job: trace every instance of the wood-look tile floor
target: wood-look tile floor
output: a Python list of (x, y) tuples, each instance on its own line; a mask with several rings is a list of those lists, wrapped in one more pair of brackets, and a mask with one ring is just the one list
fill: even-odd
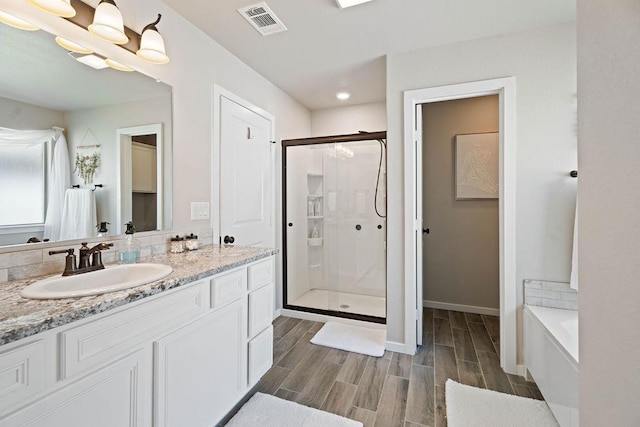
[(390, 352), (379, 358), (314, 345), (308, 342), (321, 327), (322, 323), (283, 317), (274, 320), (274, 365), (259, 382), (258, 391), (276, 396), (363, 422), (364, 426), (400, 427), (425, 426), (446, 426), (444, 394), (446, 380), (450, 378), (461, 383), (531, 398), (543, 399), (535, 383), (504, 373), (499, 365), (499, 319), (496, 317), (434, 309), (424, 309), (424, 344), (414, 356)]

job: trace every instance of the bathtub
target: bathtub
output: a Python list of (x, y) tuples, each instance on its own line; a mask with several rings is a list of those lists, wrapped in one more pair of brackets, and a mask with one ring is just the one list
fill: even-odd
[(578, 311), (525, 305), (524, 310), (524, 359), (526, 367), (540, 389), (555, 417), (562, 427), (578, 427), (578, 374), (579, 370), (578, 337)]

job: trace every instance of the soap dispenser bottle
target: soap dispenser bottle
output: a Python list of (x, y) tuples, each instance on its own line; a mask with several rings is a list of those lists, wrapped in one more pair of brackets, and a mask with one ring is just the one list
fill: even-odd
[(100, 222), (97, 226), (96, 224), (96, 228), (98, 228), (98, 232), (97, 237), (105, 237), (109, 235), (109, 231), (107, 227), (107, 224), (111, 224), (108, 222)]
[(135, 226), (131, 221), (126, 224), (125, 239), (122, 243), (119, 251), (118, 252), (118, 264), (130, 264), (139, 262), (140, 256), (140, 243), (134, 238)]

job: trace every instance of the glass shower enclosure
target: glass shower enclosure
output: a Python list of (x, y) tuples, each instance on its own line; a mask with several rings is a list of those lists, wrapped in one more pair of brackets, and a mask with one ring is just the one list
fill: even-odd
[(383, 323), (386, 315), (386, 131), (348, 135), (290, 140), (283, 140), (283, 210), (284, 308)]

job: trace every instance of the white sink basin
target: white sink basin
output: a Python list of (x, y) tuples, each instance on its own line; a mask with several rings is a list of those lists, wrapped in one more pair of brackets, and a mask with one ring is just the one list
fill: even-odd
[(58, 299), (80, 297), (102, 294), (137, 287), (161, 279), (169, 275), (174, 270), (169, 266), (160, 264), (140, 263), (114, 266), (105, 269), (72, 276), (58, 276), (38, 281), (28, 286), (21, 291), (21, 297), (35, 299)]

